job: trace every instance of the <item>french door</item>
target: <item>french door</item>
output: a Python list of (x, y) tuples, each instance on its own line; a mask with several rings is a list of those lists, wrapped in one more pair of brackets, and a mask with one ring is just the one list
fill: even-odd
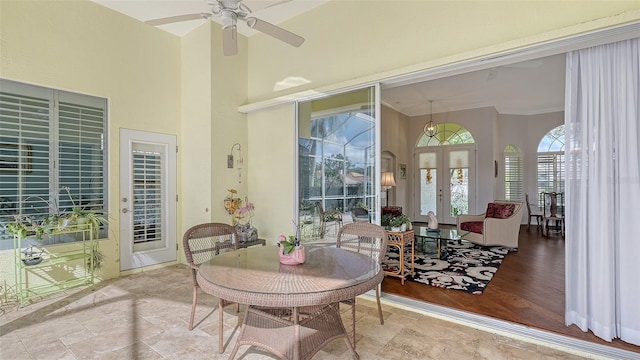
[(417, 148), (414, 155), (415, 170), (414, 209), (414, 220), (421, 222), (428, 222), (427, 214), (431, 211), (435, 213), (439, 223), (450, 224), (455, 224), (457, 215), (468, 213), (470, 208), (475, 209), (475, 145), (456, 146), (437, 146)]
[(177, 260), (176, 219), (177, 208), (176, 153), (176, 137), (172, 135), (145, 132), (125, 129), (120, 130), (120, 254), (120, 270), (127, 270)]

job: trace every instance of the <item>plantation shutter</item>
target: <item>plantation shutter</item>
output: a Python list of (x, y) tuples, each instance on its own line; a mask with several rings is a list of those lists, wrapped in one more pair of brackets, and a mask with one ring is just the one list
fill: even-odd
[(65, 214), (74, 204), (101, 213), (106, 211), (104, 199), (106, 191), (104, 178), (105, 160), (106, 99), (29, 85), (7, 80), (0, 80), (0, 250), (11, 249), (13, 243), (3, 227), (5, 223), (13, 220), (15, 215), (25, 215), (37, 220), (51, 214)]
[(523, 160), (521, 156), (509, 154), (504, 157), (505, 190), (505, 200), (524, 201), (524, 187)]
[(60, 193), (60, 210), (70, 210), (73, 205), (92, 210), (102, 210), (104, 206), (104, 181), (103, 170), (105, 165), (104, 156), (104, 130), (106, 105), (103, 99), (92, 98), (74, 94), (61, 94), (59, 105), (58, 120), (59, 126), (58, 130), (59, 138), (58, 148), (59, 166), (59, 187), (68, 190), (70, 194)]
[[(547, 192), (555, 192), (564, 193), (564, 180), (565, 176), (564, 165), (564, 153), (547, 153), (538, 155), (538, 172), (537, 176), (538, 182), (538, 193)], [(541, 198), (539, 201), (539, 206), (543, 206)]]
[(564, 193), (565, 173), (565, 164), (564, 157), (565, 157), (563, 153), (559, 154), (555, 154), (555, 167), (554, 169), (555, 173), (554, 179), (555, 181), (554, 186), (557, 192)]
[(554, 189), (554, 169), (554, 154), (538, 154), (537, 171), (537, 182), (538, 194), (545, 192), (552, 192)]
[(49, 212), (48, 203), (50, 196), (50, 131), (52, 98), (50, 93), (46, 91), (31, 91), (31, 96), (25, 94), (25, 88), (21, 86), (10, 86), (3, 84), (0, 96), (0, 222), (4, 223), (13, 219), (14, 214), (32, 215)]
[(161, 222), (162, 216), (162, 196), (163, 162), (162, 153), (155, 151), (150, 147), (134, 149), (133, 154), (134, 205), (134, 244), (137, 244), (162, 240), (162, 226)]

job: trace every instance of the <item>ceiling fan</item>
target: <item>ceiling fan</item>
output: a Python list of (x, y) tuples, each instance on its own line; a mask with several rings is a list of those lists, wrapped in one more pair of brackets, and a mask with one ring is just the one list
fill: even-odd
[(162, 18), (145, 21), (145, 23), (154, 26), (183, 21), (202, 19), (209, 19), (213, 16), (217, 16), (221, 19), (223, 26), (223, 55), (228, 56), (237, 54), (237, 29), (236, 25), (238, 19), (245, 21), (250, 28), (257, 30), (293, 46), (298, 47), (304, 42), (304, 38), (289, 31), (265, 21), (254, 17), (250, 17), (251, 11), (241, 0), (216, 0), (208, 2), (211, 7), (211, 13), (201, 13), (181, 15)]

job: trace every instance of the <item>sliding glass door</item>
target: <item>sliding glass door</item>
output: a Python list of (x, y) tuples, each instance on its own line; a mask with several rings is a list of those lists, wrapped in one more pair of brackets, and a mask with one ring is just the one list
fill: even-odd
[(298, 218), (302, 240), (309, 241), (334, 236), (338, 228), (326, 226), (338, 222), (351, 222), (351, 209), (364, 207), (369, 213), (369, 218), (376, 222), (379, 197), (378, 193), (379, 142), (377, 94), (377, 86), (375, 86), (298, 103)]

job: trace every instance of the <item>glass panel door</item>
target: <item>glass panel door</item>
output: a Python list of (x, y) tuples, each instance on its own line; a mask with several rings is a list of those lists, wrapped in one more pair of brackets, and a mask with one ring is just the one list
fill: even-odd
[(450, 200), (447, 204), (448, 208), (442, 220), (448, 223), (456, 223), (456, 219), (457, 215), (469, 213), (469, 150), (458, 150), (449, 152), (449, 196)]
[(475, 146), (449, 146), (427, 147), (416, 149), (415, 180), (416, 187), (414, 192), (416, 196), (415, 221), (428, 222), (427, 213), (432, 210), (436, 215), (439, 223), (450, 224), (456, 224), (456, 216), (462, 214), (468, 214), (470, 208), (474, 208), (475, 190), (474, 184), (475, 164)]
[(427, 151), (423, 150), (416, 154), (417, 163), (416, 166), (417, 171), (415, 173), (418, 177), (415, 183), (418, 184), (416, 194), (416, 201), (417, 207), (415, 210), (415, 221), (422, 222), (428, 222), (427, 214), (431, 211), (437, 215), (441, 213), (442, 207), (442, 178), (441, 173), (438, 169), (442, 160), (442, 150), (438, 148), (432, 148)]
[(352, 221), (351, 210), (355, 208), (365, 208), (374, 220), (379, 206), (378, 202), (377, 169), (379, 165), (379, 146), (377, 126), (377, 86), (298, 103), (298, 220), (301, 230), (300, 235), (303, 241), (311, 241), (335, 236), (338, 227), (326, 226), (328, 222), (335, 222), (338, 215), (342, 217), (336, 221), (347, 222)]

